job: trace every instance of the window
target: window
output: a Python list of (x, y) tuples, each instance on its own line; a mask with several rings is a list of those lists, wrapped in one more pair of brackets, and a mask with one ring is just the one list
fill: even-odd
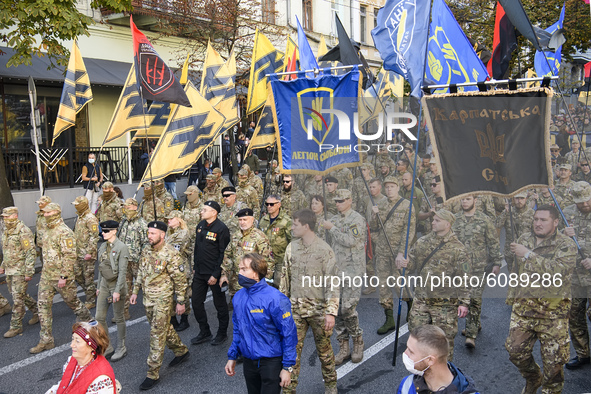
[(262, 21), (266, 23), (273, 24), (275, 24), (275, 0), (262, 0)]
[(373, 15), (374, 23), (373, 27), (376, 28), (378, 24), (377, 17), (378, 11), (380, 11), (376, 8), (374, 8), (373, 11)]
[(304, 22), (303, 28), (306, 30), (312, 31), (313, 29), (313, 25), (312, 23), (313, 19), (312, 4), (312, 0), (304, 0), (303, 3), (304, 13), (303, 24)]
[(364, 6), (360, 6), (360, 39), (361, 43), (365, 43), (366, 41), (366, 7)]

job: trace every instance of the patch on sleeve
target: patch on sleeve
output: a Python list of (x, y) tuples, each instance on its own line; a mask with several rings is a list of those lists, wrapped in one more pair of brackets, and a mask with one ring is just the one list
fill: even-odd
[(68, 237), (65, 241), (67, 247), (71, 248), (74, 247), (74, 243), (73, 239), (69, 238)]
[(350, 226), (350, 229), (353, 235), (355, 236), (359, 236), (360, 234), (359, 230), (357, 226), (358, 225), (354, 225)]
[(184, 264), (180, 264), (179, 266), (179, 270), (180, 272), (184, 272), (185, 268), (184, 269)]
[(28, 248), (30, 247), (30, 243), (28, 239), (21, 239), (21, 244), (23, 248)]
[(91, 228), (93, 232), (98, 232), (98, 226), (96, 224), (92, 224), (92, 227)]
[(284, 313), (282, 316), (283, 319), (287, 318), (291, 316), (291, 314), (288, 310), (288, 312)]

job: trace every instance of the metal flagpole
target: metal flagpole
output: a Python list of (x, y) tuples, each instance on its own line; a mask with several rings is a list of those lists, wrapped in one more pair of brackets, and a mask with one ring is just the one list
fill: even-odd
[[(490, 80), (482, 82), (466, 82), (455, 84), (453, 86), (459, 87), (472, 86), (476, 86), (480, 84), (489, 85), (507, 84), (510, 82), (522, 83), (531, 82), (541, 82), (545, 79), (556, 80), (560, 78), (557, 76), (552, 76), (548, 77), (522, 78), (512, 80), (508, 79), (504, 80)], [(439, 85), (431, 85), (423, 86), (424, 89), (436, 89), (449, 88), (451, 84), (441, 84)]]
[[(557, 201), (555, 196), (553, 192), (549, 187), (548, 190), (554, 202), (556, 207), (558, 210), (565, 225), (565, 226), (570, 227), (570, 226), (560, 206)], [(577, 236), (574, 236), (570, 238), (572, 238), (577, 246), (578, 252), (582, 259), (585, 259), (586, 257), (583, 252), (580, 246), (576, 237)]]
[(127, 134), (126, 132), (126, 138), (128, 153), (128, 184), (132, 185), (132, 177), (133, 179), (132, 173), (132, 169), (131, 150), (131, 138), (130, 133), (132, 132), (128, 132)]
[(38, 181), (40, 190), (40, 196), (44, 196), (44, 190), (42, 174), (41, 168), (39, 147), (38, 140), (38, 133), (37, 129), (35, 109), (37, 102), (37, 98), (36, 89), (33, 78), (31, 76), (29, 77), (28, 90), (31, 107), (31, 122), (33, 130), (33, 137), (35, 149), (36, 162), (37, 168)]

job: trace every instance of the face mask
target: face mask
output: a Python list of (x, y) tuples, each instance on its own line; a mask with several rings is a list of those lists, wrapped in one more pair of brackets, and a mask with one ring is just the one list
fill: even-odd
[(88, 162), (91, 164), (95, 163), (95, 159), (88, 159)]
[(161, 194), (165, 192), (165, 188), (164, 184), (157, 184), (155, 187), (156, 191), (156, 194)]
[(239, 182), (238, 183), (240, 187), (245, 187), (247, 185), (248, 181), (247, 179), (239, 179)]
[(403, 362), (407, 370), (414, 375), (423, 376), (424, 373), (430, 366), (421, 371), (414, 368), (416, 364), (417, 363), (425, 359), (430, 356), (427, 356), (416, 362), (415, 362), (405, 353), (403, 353)]
[(194, 193), (187, 195), (187, 200), (191, 203), (192, 203), (196, 202), (199, 198), (199, 193), (194, 192)]
[(152, 190), (151, 188), (149, 189), (144, 189), (144, 194), (143, 199), (146, 200), (151, 199), (152, 197)]
[(130, 220), (134, 219), (137, 215), (137, 210), (131, 210), (124, 208), (123, 207), (123, 212), (127, 219)]
[(256, 280), (249, 278), (246, 277), (240, 274), (238, 276), (238, 281), (239, 285), (243, 287), (248, 289), (258, 282)]
[(84, 201), (76, 205), (75, 206), (76, 210), (78, 215), (81, 216), (87, 211), (89, 207), (88, 203)]
[(15, 228), (18, 222), (18, 218), (14, 218), (8, 219), (10, 218), (3, 218), (5, 226), (7, 229), (11, 229)]
[(115, 194), (115, 192), (113, 191), (103, 191), (103, 201), (109, 201)]
[(48, 216), (45, 217), (46, 221), (48, 227), (53, 228), (58, 223), (61, 218), (61, 214), (60, 213), (56, 213), (56, 214)]

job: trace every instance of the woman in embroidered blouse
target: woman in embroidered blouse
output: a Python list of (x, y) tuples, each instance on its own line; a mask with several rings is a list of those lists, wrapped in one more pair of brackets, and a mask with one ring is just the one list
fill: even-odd
[(109, 344), (109, 337), (105, 330), (94, 320), (88, 322), (77, 322), (72, 329), (72, 339), (71, 343), (72, 353), (64, 366), (64, 372), (60, 383), (48, 390), (45, 394), (83, 394), (87, 393), (96, 394), (117, 394), (116, 382), (113, 370), (109, 363), (103, 355)]

